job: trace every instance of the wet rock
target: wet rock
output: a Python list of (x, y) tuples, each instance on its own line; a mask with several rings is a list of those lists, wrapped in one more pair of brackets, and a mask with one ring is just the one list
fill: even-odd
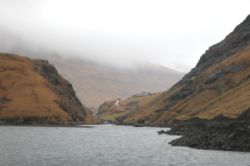
[(194, 148), (203, 149), (225, 150), (236, 151), (250, 151), (250, 128), (247, 127), (250, 125), (248, 118), (244, 119), (239, 118), (235, 120), (236, 119), (226, 119), (225, 116), (223, 121), (222, 118), (216, 118), (212, 120), (196, 121), (194, 123), (188, 122), (183, 122), (177, 125), (172, 126), (171, 130), (166, 132), (167, 134), (174, 135), (183, 135), (179, 138), (170, 142), (171, 145), (176, 146), (186, 146)]
[(132, 126), (136, 127), (144, 127), (144, 125), (142, 124), (137, 123)]
[(161, 130), (156, 132), (160, 135), (165, 134), (167, 134), (167, 131)]

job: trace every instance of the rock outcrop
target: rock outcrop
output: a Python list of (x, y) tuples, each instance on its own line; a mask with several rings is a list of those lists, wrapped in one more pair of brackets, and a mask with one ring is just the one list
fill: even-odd
[(88, 112), (88, 108), (81, 104), (81, 103), (76, 96), (71, 84), (59, 75), (56, 69), (45, 60), (34, 60), (16, 55), (4, 54), (0, 54), (0, 119), (1, 123), (6, 124), (71, 124), (94, 123), (94, 118)]
[(167, 131), (163, 131), (163, 134), (177, 135), (181, 135), (181, 137), (177, 139), (170, 142), (171, 145), (176, 146), (188, 146), (193, 148), (204, 149), (222, 150), (241, 151), (250, 151), (250, 109), (239, 116), (239, 117), (235, 119), (231, 118), (227, 118), (222, 116), (209, 120), (193, 119), (186, 121), (180, 121), (176, 123), (172, 126), (171, 130)]

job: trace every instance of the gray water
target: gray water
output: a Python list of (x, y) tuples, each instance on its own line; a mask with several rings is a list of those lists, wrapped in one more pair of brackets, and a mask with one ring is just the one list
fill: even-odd
[(139, 128), (123, 126), (105, 125), (98, 125), (91, 128), (56, 127), (0, 127), (0, 166), (100, 166), (186, 166), (250, 166), (250, 153), (230, 152), (221, 151), (199, 150), (183, 147), (173, 147), (167, 144), (177, 136), (159, 135), (156, 133), (161, 128), (151, 128), (147, 127)]

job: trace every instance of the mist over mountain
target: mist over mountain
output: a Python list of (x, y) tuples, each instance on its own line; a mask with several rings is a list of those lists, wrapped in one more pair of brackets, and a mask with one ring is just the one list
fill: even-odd
[[(31, 49), (33, 44), (49, 50), (55, 51), (61, 55), (70, 57), (75, 56), (120, 67), (131, 67), (135, 64), (148, 62), (160, 64), (186, 73), (194, 66), (207, 46), (212, 44), (220, 40), (241, 20), (249, 13), (249, 0), (231, 1), (219, 1), (214, 0), (201, 2), (197, 0), (192, 0), (185, 2), (180, 0), (172, 1), (159, 1), (156, 3), (151, 0), (122, 1), (110, 0), (105, 1), (99, 0), (86, 1), (76, 0), (73, 3), (69, 0), (35, 0), (37, 1), (27, 0), (20, 1), (12, 0), (1, 0), (0, 5), (0, 27), (12, 32), (29, 42), (29, 46)], [(241, 9), (236, 12), (232, 13), (236, 8)]]
[(0, 166), (39, 166), (62, 165), (77, 166), (81, 165), (100, 166), (116, 166), (121, 165), (142, 166), (177, 166), (181, 165), (194, 166), (250, 166), (250, 7), (250, 0), (206, 0), (176, 0), (172, 1), (159, 0), (22, 0), (0, 0)]
[(161, 93), (147, 95), (142, 97), (140, 96), (132, 96), (124, 100), (120, 100), (120, 105), (116, 105), (114, 101), (105, 103), (100, 107), (106, 121), (107, 113), (115, 114), (116, 120), (120, 123), (126, 123), (128, 124), (140, 122), (152, 124), (163, 125), (174, 123), (175, 120), (184, 121), (195, 119), (210, 120), (219, 119), (223, 117), (231, 119), (239, 119), (244, 118), (249, 122), (250, 100), (250, 36), (250, 14), (237, 27), (220, 42), (209, 47), (201, 57), (196, 66), (177, 83), (168, 90)]
[(1, 39), (0, 51), (10, 53), (27, 56), (34, 58), (45, 59), (55, 66), (62, 75), (73, 84), (77, 95), (83, 103), (90, 107), (94, 107), (96, 108), (105, 101), (117, 98), (124, 98), (143, 91), (154, 92), (162, 91), (167, 89), (179, 80), (184, 74), (169, 68), (159, 65), (147, 62), (143, 62), (121, 66), (103, 62), (95, 61), (72, 54), (68, 53), (58, 53), (47, 48), (43, 48), (38, 45), (29, 42), (16, 35), (0, 29), (0, 41)]

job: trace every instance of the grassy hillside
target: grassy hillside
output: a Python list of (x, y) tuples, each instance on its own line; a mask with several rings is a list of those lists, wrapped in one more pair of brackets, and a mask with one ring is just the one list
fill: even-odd
[(131, 116), (140, 110), (140, 114), (146, 115), (148, 112), (149, 111), (143, 112), (142, 112), (145, 108), (149, 107), (153, 104), (152, 102), (155, 97), (159, 95), (159, 93), (154, 93), (156, 94), (152, 94), (140, 96), (135, 95), (127, 98), (123, 100), (118, 99), (105, 102), (101, 105), (100, 106), (98, 112), (98, 118), (104, 121), (116, 122), (117, 121), (122, 117), (122, 119), (125, 119), (125, 117), (129, 117)]
[(90, 123), (95, 121), (87, 112), (87, 108), (82, 105), (77, 98), (73, 89), (70, 83), (62, 78), (57, 72), (53, 66), (49, 65), (47, 61), (37, 60), (33, 60), (23, 57), (6, 54), (0, 54), (0, 121), (7, 121), (11, 123), (45, 123), (58, 124), (81, 123)]
[[(220, 116), (224, 116), (230, 118), (238, 118), (241, 114), (250, 110), (250, 29), (250, 15), (238, 27), (221, 42), (209, 48), (201, 58), (196, 67), (181, 80), (171, 88), (169, 90), (145, 100), (143, 97), (135, 106), (137, 110), (126, 107), (127, 114), (116, 118), (117, 122), (129, 124), (133, 123), (142, 122), (153, 125), (165, 125), (170, 123), (175, 120), (187, 120), (195, 118), (210, 120)], [(112, 108), (110, 112), (115, 112)], [(109, 113), (109, 110), (104, 111)]]

